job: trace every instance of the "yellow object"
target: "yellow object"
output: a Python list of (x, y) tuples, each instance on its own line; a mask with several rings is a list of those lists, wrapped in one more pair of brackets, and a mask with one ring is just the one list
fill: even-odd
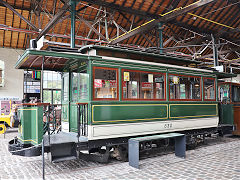
[(0, 134), (1, 134), (5, 133), (6, 129), (6, 126), (4, 124), (0, 124)]
[(225, 60), (229, 62), (232, 61), (236, 61), (240, 60), (240, 58), (236, 58), (238, 59), (227, 60)]
[[(8, 115), (0, 115), (0, 124), (1, 122), (0, 127), (0, 134), (1, 134), (5, 133), (6, 129), (6, 125), (10, 126), (10, 117), (12, 116)], [(5, 121), (5, 126), (4, 124)]]
[(232, 29), (236, 29), (235, 28), (221, 23), (208, 19), (197, 15), (196, 14), (188, 13), (188, 14), (193, 16), (207, 21), (218, 25)]
[(5, 114), (0, 115), (0, 134), (1, 134), (5, 133), (6, 129), (6, 126), (13, 127), (14, 121), (11, 122), (12, 107), (11, 106), (12, 102), (11, 100), (9, 101), (10, 107), (10, 114), (8, 115), (3, 115)]
[(7, 123), (10, 127), (10, 117), (12, 116), (8, 115), (0, 115), (0, 120), (1, 124), (4, 124), (4, 121), (6, 125)]

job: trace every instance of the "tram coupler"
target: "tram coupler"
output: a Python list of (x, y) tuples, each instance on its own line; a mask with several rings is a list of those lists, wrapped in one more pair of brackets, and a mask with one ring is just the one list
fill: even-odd
[(17, 137), (15, 137), (15, 138), (10, 141), (9, 140), (8, 147), (8, 151), (13, 155), (25, 156), (27, 157), (40, 156), (41, 154), (41, 145), (36, 145), (36, 146), (29, 144), (23, 144), (19, 141)]

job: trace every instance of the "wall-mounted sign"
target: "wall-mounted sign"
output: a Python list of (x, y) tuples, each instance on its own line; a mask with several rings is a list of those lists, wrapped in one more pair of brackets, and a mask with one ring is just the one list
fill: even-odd
[(124, 81), (129, 81), (130, 80), (130, 76), (129, 72), (124, 72)]
[(94, 79), (94, 87), (97, 88), (101, 88), (102, 86), (102, 80), (100, 79)]
[(174, 76), (173, 78), (173, 82), (174, 84), (178, 84), (179, 82), (179, 77), (178, 76)]
[(147, 82), (143, 82), (141, 83), (142, 85), (143, 90), (145, 87), (145, 89), (149, 89), (150, 88), (151, 90), (152, 86), (152, 83)]
[(116, 80), (107, 80), (95, 79), (94, 82), (94, 87), (97, 88), (108, 87), (112, 88), (116, 88), (117, 84), (116, 85)]

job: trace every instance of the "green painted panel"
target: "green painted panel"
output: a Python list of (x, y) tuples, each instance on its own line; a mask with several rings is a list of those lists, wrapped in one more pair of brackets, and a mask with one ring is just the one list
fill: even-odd
[(19, 112), (21, 124), (19, 130), (19, 138), (22, 143), (27, 144), (31, 144), (36, 145), (41, 143), (43, 135), (43, 107), (41, 106), (39, 107), (23, 107), (19, 108)]
[(70, 125), (69, 124), (70, 128), (70, 132), (77, 132), (77, 105), (73, 104), (75, 105), (71, 105), (71, 109), (70, 107), (71, 110), (70, 117), (71, 115), (70, 119), (70, 123), (69, 121)]
[(217, 104), (170, 104), (169, 107), (170, 114), (170, 118), (191, 118), (200, 117), (213, 116), (217, 116), (218, 112)]
[(119, 105), (115, 104), (111, 104), (107, 105), (92, 105), (92, 114), (93, 114), (92, 118), (92, 122), (95, 123), (105, 123), (130, 122), (156, 120), (166, 120), (168, 117), (168, 109), (167, 105), (163, 104), (124, 104)]
[(233, 105), (231, 104), (220, 104), (219, 107), (219, 111), (220, 123), (223, 124), (232, 124), (233, 126), (234, 122), (234, 112)]

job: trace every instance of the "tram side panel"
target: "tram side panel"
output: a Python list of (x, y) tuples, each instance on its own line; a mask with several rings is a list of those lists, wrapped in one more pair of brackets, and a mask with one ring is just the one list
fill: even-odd
[(141, 104), (137, 103), (125, 104), (91, 104), (91, 124), (89, 127), (89, 132), (88, 136), (89, 140), (123, 137), (151, 134), (168, 132), (189, 130), (196, 129), (217, 127), (219, 122), (218, 113), (218, 106), (216, 103), (202, 104), (191, 103), (185, 104), (177, 104), (159, 103), (145, 103)]

